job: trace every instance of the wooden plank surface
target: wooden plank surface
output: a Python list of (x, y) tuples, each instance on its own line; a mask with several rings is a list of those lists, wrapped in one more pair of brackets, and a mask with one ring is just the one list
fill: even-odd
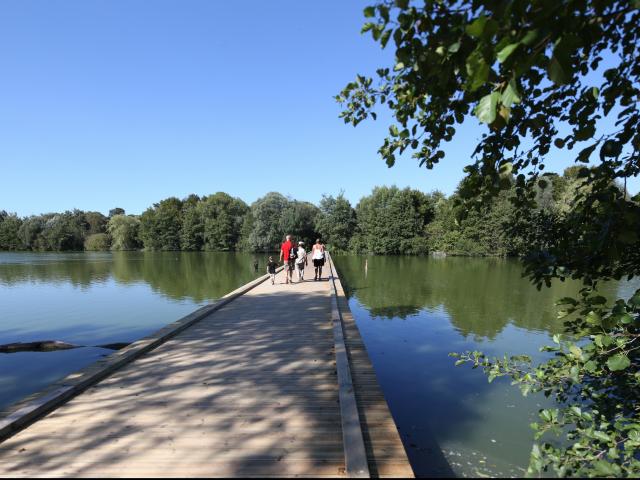
[[(345, 477), (345, 457), (335, 358), (331, 305), (333, 298), (325, 269), (325, 281), (313, 282), (313, 268), (309, 266), (304, 283), (284, 285), (284, 273), (278, 274), (276, 285), (264, 282), (109, 375), (31, 425), (0, 444), (0, 477), (46, 476), (105, 477), (276, 477), (291, 476), (314, 477)], [(354, 385), (369, 469), (376, 476), (408, 476), (412, 474), (392, 419), (376, 381), (371, 364), (362, 360), (367, 355), (354, 323), (344, 326), (344, 337), (350, 354), (365, 352), (351, 367), (355, 375), (366, 376), (366, 383)], [(344, 319), (345, 298), (336, 297)]]

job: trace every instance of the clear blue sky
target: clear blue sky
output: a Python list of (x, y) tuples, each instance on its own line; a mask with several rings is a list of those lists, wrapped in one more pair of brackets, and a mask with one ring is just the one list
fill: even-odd
[(421, 168), (409, 157), (389, 170), (376, 153), (388, 126), (384, 121), (349, 127), (338, 118), (340, 109), (332, 97), (358, 73), (373, 73), (377, 67), (390, 63), (392, 51), (383, 51), (366, 35), (361, 35), (362, 9), (369, 1), (286, 2), (189, 0), (68, 0), (62, 1), (2, 0), (0, 8), (0, 208), (23, 215), (76, 208), (106, 212), (115, 205), (137, 214), (161, 198), (225, 191), (250, 203), (270, 190), (317, 203), (323, 193), (337, 194), (341, 189), (354, 204), (375, 185), (390, 184), (451, 193), (462, 176), (462, 167), (470, 162), (469, 155), (482, 130), (475, 122), (468, 122), (448, 149), (446, 161), (432, 172)]

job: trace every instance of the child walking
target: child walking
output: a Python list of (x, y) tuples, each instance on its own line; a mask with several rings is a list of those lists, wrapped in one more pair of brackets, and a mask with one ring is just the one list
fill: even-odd
[(304, 281), (304, 271), (305, 267), (308, 263), (306, 252), (304, 248), (304, 242), (299, 240), (296, 255), (297, 257), (295, 261), (296, 262), (298, 277), (298, 282)]
[(267, 271), (268, 273), (271, 277), (271, 281), (272, 285), (275, 284), (275, 278), (277, 266), (277, 262), (273, 261), (273, 257), (271, 255), (267, 264)]

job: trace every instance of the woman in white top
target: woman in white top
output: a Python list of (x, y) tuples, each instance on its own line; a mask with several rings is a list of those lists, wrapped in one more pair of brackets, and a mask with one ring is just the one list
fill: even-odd
[(308, 262), (306, 252), (304, 248), (304, 242), (299, 240), (298, 247), (296, 253), (297, 257), (295, 261), (297, 269), (298, 277), (298, 282), (303, 281), (304, 279), (304, 269)]
[(318, 238), (312, 248), (312, 259), (314, 264), (315, 272), (314, 281), (320, 280), (322, 273), (322, 268), (325, 262), (325, 249), (324, 245), (320, 241)]

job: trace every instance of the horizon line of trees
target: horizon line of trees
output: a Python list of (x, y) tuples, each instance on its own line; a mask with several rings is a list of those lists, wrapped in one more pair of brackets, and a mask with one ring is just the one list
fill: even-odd
[(243, 200), (223, 192), (201, 197), (193, 194), (184, 199), (171, 197), (154, 204), (140, 215), (129, 215), (121, 208), (112, 209), (107, 217), (100, 212), (76, 210), (23, 217), (0, 210), (0, 250), (30, 251), (79, 251), (134, 250), (143, 249), (153, 251), (234, 251), (265, 252), (277, 250), (284, 236), (289, 232), (309, 245), (319, 237), (335, 252), (348, 253), (418, 255), (441, 252), (451, 255), (490, 256), (518, 256), (523, 254), (527, 243), (544, 241), (544, 232), (549, 231), (554, 218), (565, 212), (582, 180), (581, 167), (570, 167), (561, 175), (551, 173), (546, 175), (548, 182), (538, 189), (538, 213), (525, 224), (515, 215), (508, 191), (476, 210), (463, 210), (459, 198), (466, 187), (463, 180), (454, 194), (447, 196), (437, 190), (427, 194), (416, 189), (381, 186), (373, 188), (371, 194), (362, 198), (354, 208), (342, 193), (334, 197), (325, 195), (318, 205), (288, 198), (279, 193), (270, 192), (248, 206)]

